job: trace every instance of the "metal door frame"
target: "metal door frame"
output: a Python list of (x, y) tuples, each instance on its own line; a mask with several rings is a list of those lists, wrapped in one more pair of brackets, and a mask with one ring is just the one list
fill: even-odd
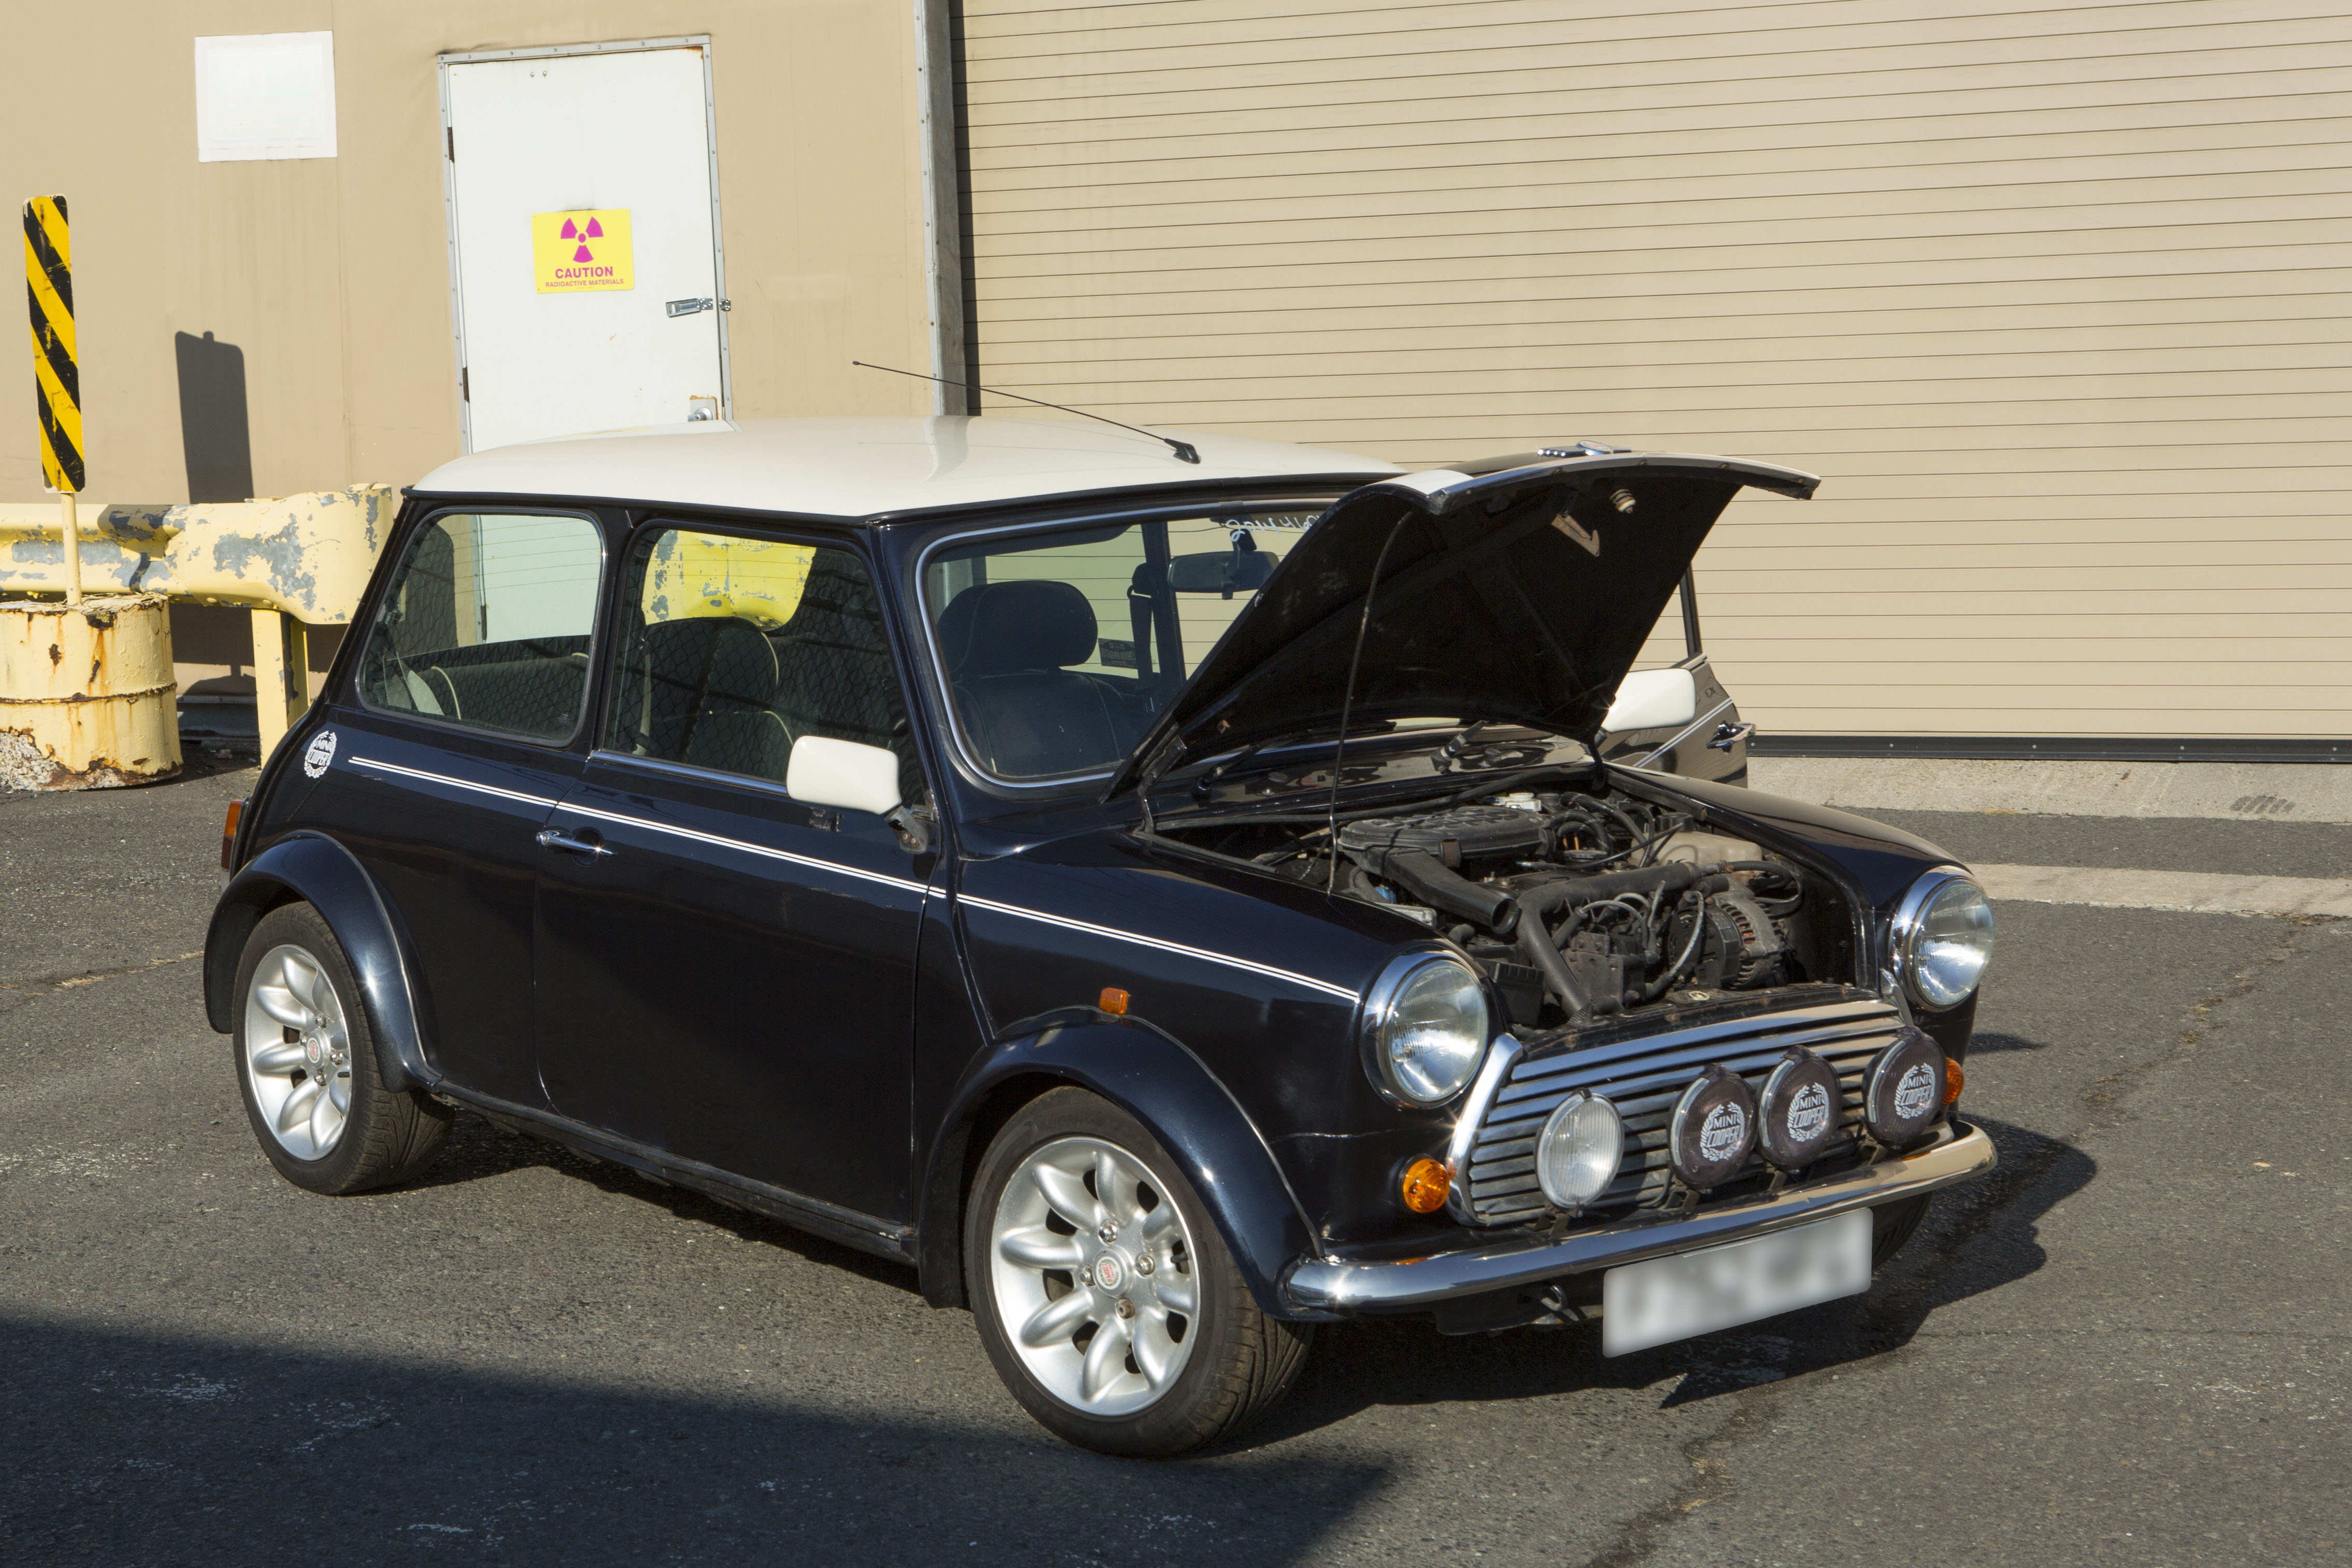
[(456, 359), (462, 452), (472, 453), (470, 392), (459, 262), (459, 230), (455, 185), (454, 139), (448, 68), (457, 65), (584, 55), (694, 48), (701, 54), (705, 95), (706, 143), (710, 196), (710, 226), (718, 325), (720, 417), (732, 419), (731, 366), (728, 329), (729, 300), (725, 279), (710, 35), (703, 35), (440, 54), (436, 62), (444, 158), (445, 214)]

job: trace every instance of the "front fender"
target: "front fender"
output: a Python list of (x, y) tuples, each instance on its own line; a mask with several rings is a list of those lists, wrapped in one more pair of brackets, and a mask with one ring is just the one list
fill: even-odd
[(937, 1306), (963, 1303), (961, 1251), (967, 1178), (980, 1153), (972, 1135), (1006, 1100), (1024, 1100), (1056, 1084), (1075, 1085), (1104, 1097), (1143, 1122), (1198, 1191), (1259, 1306), (1271, 1315), (1296, 1320), (1307, 1315), (1283, 1296), (1279, 1281), (1290, 1263), (1315, 1251), (1313, 1228), (1259, 1130), (1223, 1082), (1185, 1045), (1148, 1024), (1087, 1012), (1034, 1022), (1029, 1031), (982, 1052), (962, 1075), (933, 1146), (926, 1173), (919, 1262), (926, 1298)]
[(214, 911), (205, 947), (204, 975), (207, 1018), (214, 1029), (226, 1034), (235, 1028), (236, 974), (247, 939), (268, 910), (286, 901), (304, 900), (318, 910), (342, 948), (363, 994), (384, 1085), (394, 1091), (431, 1087), (440, 1079), (426, 1059), (406, 955), (391, 912), (364, 868), (344, 846), (322, 835), (304, 832), (279, 840), (247, 862), (225, 889)]

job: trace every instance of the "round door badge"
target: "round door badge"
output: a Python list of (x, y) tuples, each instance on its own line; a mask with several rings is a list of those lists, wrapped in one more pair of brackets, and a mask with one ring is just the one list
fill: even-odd
[(331, 729), (319, 732), (309, 744), (303, 758), (303, 769), (308, 777), (316, 779), (323, 775), (333, 760), (337, 745), (337, 735)]

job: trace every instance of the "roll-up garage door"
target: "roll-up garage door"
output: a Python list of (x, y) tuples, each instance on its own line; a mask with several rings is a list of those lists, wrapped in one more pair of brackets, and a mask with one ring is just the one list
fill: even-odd
[(1699, 558), (1707, 649), (1748, 714), (1777, 734), (2333, 738), (2352, 709), (2352, 121), (2344, 118), (2352, 19), (2289, 0), (2019, 7), (1977, 0), (1593, 5), (1485, 0), (1447, 5), (1305, 0), (1107, 5), (968, 0), (965, 29), (981, 379), (1131, 420), (1330, 444), (1423, 465), (1578, 436), (1783, 460), (1828, 476), (1816, 500), (1741, 500)]

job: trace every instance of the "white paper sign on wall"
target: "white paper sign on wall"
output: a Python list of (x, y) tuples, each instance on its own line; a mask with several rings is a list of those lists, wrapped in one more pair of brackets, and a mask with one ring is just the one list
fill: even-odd
[(332, 35), (331, 31), (194, 37), (198, 160), (202, 162), (335, 157), (337, 153)]

